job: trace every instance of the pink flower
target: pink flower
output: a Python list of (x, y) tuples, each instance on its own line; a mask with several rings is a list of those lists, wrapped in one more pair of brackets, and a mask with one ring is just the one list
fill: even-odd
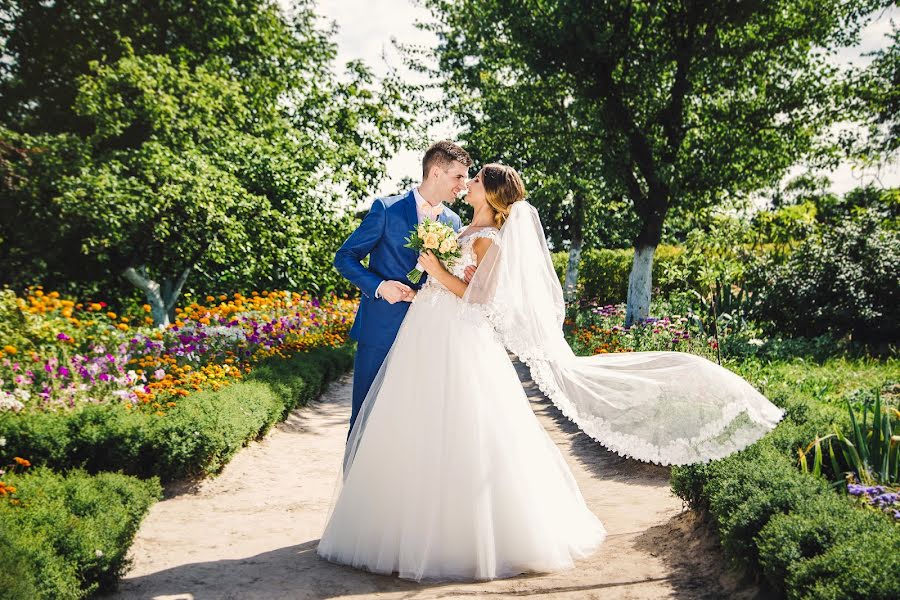
[(162, 369), (158, 369), (154, 372), (154, 376), (156, 380), (162, 380), (165, 376), (165, 371)]

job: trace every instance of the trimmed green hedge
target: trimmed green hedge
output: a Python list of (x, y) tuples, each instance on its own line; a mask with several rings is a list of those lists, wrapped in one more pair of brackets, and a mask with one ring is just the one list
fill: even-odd
[(90, 472), (118, 471), (143, 477), (159, 476), (163, 481), (218, 472), (243, 445), (265, 433), (291, 410), (316, 398), (326, 384), (351, 368), (354, 348), (349, 345), (337, 348), (319, 348), (295, 355), (289, 359), (274, 358), (258, 366), (242, 380), (215, 391), (201, 391), (185, 397), (163, 417), (126, 411), (119, 405), (89, 405), (70, 412), (19, 414), (7, 413), (0, 414), (0, 435), (8, 441), (0, 450), (0, 464), (11, 462), (13, 456), (24, 456), (34, 464), (56, 469), (83, 468)]
[[(613, 304), (625, 301), (627, 294), (628, 282), (633, 260), (633, 249), (591, 249), (582, 253), (577, 284), (577, 297), (597, 301), (602, 304)], [(653, 280), (664, 294), (677, 289), (691, 289), (698, 284), (694, 281), (668, 281), (663, 276), (667, 265), (679, 262), (684, 252), (681, 247), (662, 245), (655, 251), (653, 267)], [(568, 252), (556, 252), (552, 256), (554, 267), (561, 282), (564, 282), (568, 256)]]
[(160, 498), (162, 492), (158, 479), (143, 480), (119, 474), (108, 473), (92, 476), (81, 470), (62, 475), (41, 467), (26, 474), (7, 474), (3, 482), (15, 486), (18, 504), (13, 504), (8, 497), (0, 498), (0, 598), (63, 600), (84, 598), (96, 592), (112, 589), (127, 566), (126, 554), (141, 521), (153, 503)]
[(694, 509), (707, 510), (716, 524), (724, 548), (729, 555), (753, 571), (762, 574), (774, 589), (792, 599), (884, 599), (900, 597), (900, 529), (888, 516), (854, 506), (850, 500), (831, 490), (827, 481), (800, 471), (796, 464), (796, 449), (807, 444), (819, 434), (830, 429), (832, 423), (844, 423), (847, 413), (834, 407), (799, 398), (775, 397), (771, 399), (786, 409), (786, 418), (770, 435), (744, 451), (713, 463), (672, 468), (672, 489)]

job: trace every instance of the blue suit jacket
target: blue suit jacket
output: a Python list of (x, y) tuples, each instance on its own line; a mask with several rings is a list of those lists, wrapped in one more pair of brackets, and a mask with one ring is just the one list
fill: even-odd
[[(341, 274), (361, 290), (362, 294), (359, 308), (349, 335), (361, 343), (387, 349), (392, 345), (410, 303), (399, 302), (392, 305), (385, 300), (375, 298), (376, 289), (384, 280), (396, 280), (417, 289), (426, 281), (425, 275), (416, 286), (408, 280), (407, 273), (415, 267), (418, 252), (404, 246), (411, 230), (418, 224), (418, 219), (414, 194), (411, 189), (408, 193), (375, 200), (369, 212), (358, 227), (347, 239), (335, 255), (333, 264)], [(438, 220), (459, 230), (461, 226), (460, 217), (446, 206)], [(360, 263), (368, 254), (369, 258), (368, 269)]]

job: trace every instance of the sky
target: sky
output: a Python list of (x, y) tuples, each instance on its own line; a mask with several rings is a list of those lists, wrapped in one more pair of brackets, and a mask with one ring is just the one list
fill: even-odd
[[(361, 59), (378, 74), (385, 74), (390, 67), (396, 68), (412, 81), (421, 81), (422, 75), (405, 70), (399, 55), (393, 47), (393, 39), (405, 44), (435, 45), (437, 41), (434, 35), (416, 28), (415, 22), (431, 20), (431, 12), (413, 0), (318, 0), (318, 11), (325, 22), (337, 23), (338, 65), (350, 60)], [(840, 50), (833, 59), (843, 65), (863, 65), (871, 61), (865, 55), (886, 46), (892, 20), (900, 22), (900, 9), (896, 5), (882, 12), (880, 18), (866, 26), (860, 46)], [(865, 183), (879, 183), (884, 186), (900, 186), (900, 165), (894, 164), (880, 170), (860, 169), (846, 163), (831, 172), (824, 172), (832, 181), (831, 190), (839, 194)], [(388, 161), (388, 178), (378, 190), (373, 190), (372, 197), (396, 191), (398, 182), (407, 176), (417, 180), (420, 176), (420, 151), (402, 150)], [(429, 131), (429, 141), (454, 137), (452, 124), (447, 120)], [(785, 179), (801, 173), (806, 169), (799, 165), (789, 172)]]

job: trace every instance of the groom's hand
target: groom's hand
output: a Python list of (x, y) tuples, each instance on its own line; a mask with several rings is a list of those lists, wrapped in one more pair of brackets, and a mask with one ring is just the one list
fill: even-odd
[(412, 288), (398, 281), (386, 281), (379, 287), (378, 292), (380, 296), (391, 304), (406, 300), (408, 295), (411, 295)]

